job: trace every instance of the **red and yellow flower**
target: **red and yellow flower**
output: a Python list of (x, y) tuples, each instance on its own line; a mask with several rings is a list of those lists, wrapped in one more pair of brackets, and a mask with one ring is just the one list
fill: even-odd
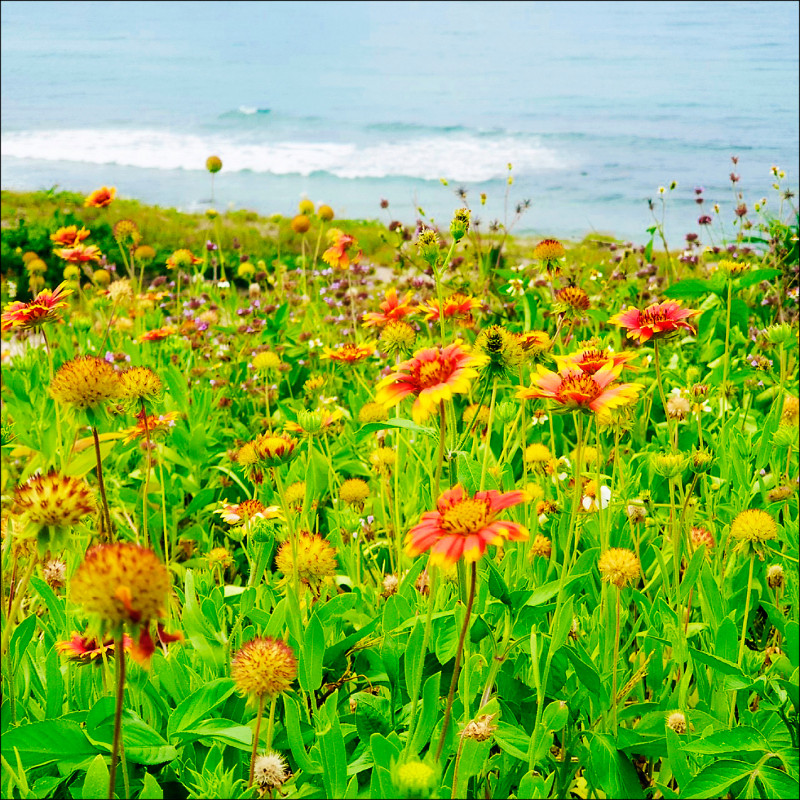
[(86, 199), (84, 203), (84, 207), (94, 207), (99, 208), (108, 206), (114, 199), (116, 195), (116, 189), (113, 187), (109, 188), (105, 186), (92, 192)]
[(425, 348), (417, 351), (412, 358), (398, 364), (392, 373), (380, 382), (377, 388), (376, 401), (387, 407), (393, 406), (409, 395), (417, 396), (412, 408), (412, 416), (415, 422), (419, 423), (426, 419), (442, 401), (450, 400), (454, 395), (469, 392), (471, 380), (479, 376), (476, 367), (483, 364), (483, 359), (472, 354), (458, 341), (444, 348), (439, 347)]
[(220, 515), (222, 519), (230, 525), (245, 524), (256, 519), (272, 519), (280, 517), (280, 510), (278, 506), (265, 507), (259, 500), (251, 499), (238, 504), (230, 504), (224, 503), (223, 507), (213, 513)]
[(356, 363), (367, 358), (375, 352), (375, 342), (367, 342), (360, 345), (348, 342), (336, 348), (325, 347), (323, 351), (322, 358), (344, 363)]
[(566, 355), (554, 355), (553, 357), (560, 371), (578, 369), (589, 375), (594, 375), (603, 367), (609, 364), (615, 367), (621, 364), (630, 367), (627, 363), (638, 356), (637, 351), (630, 351), (614, 352), (607, 348), (585, 348), (576, 352)]
[(623, 364), (613, 365), (608, 363), (593, 374), (588, 374), (580, 369), (566, 369), (559, 372), (553, 372), (538, 366), (532, 387), (520, 389), (515, 396), (521, 399), (541, 398), (553, 400), (565, 410), (575, 410), (592, 411), (602, 417), (607, 417), (610, 410), (631, 402), (642, 388), (642, 384), (620, 384), (614, 383), (623, 369)]
[(58, 249), (54, 249), (53, 253), (69, 263), (79, 264), (86, 263), (93, 261), (99, 262), (102, 258), (102, 254), (98, 246), (94, 245), (86, 245), (78, 243), (70, 247)]
[(185, 269), (203, 263), (201, 258), (196, 257), (189, 249), (179, 249), (167, 258), (166, 263), (167, 268), (172, 269), (176, 268)]
[(176, 333), (176, 329), (171, 326), (167, 326), (157, 329), (149, 330), (139, 337), (139, 342), (152, 341), (161, 341)]
[(412, 293), (408, 291), (400, 301), (395, 287), (391, 287), (386, 292), (385, 299), (380, 305), (381, 312), (365, 312), (362, 317), (363, 325), (368, 328), (384, 326), (392, 321), (401, 320), (404, 316), (414, 313), (414, 308), (412, 302)]
[(517, 522), (495, 519), (499, 512), (525, 501), (527, 497), (523, 491), (514, 491), (503, 493), (492, 490), (478, 492), (471, 498), (459, 484), (441, 493), (437, 503), (437, 510), (424, 512), (420, 522), (408, 532), (405, 539), (406, 551), (410, 556), (416, 556), (430, 549), (429, 565), (453, 565), (463, 557), (467, 563), (480, 560), (489, 544), (501, 545), (507, 540), (515, 541), (528, 540), (528, 530)]
[(78, 229), (77, 224), (65, 227), (61, 227), (54, 233), (50, 235), (50, 239), (55, 243), (64, 247), (70, 247), (80, 243), (90, 235), (90, 231), (84, 227)]
[[(72, 661), (85, 664), (89, 663), (102, 664), (104, 654), (106, 659), (113, 657), (115, 644), (113, 637), (108, 637), (103, 640), (96, 637), (88, 636), (73, 631), (71, 639), (64, 641), (56, 642), (55, 646), (58, 653)], [(123, 634), (123, 646), (126, 651), (130, 651), (133, 645), (131, 637), (127, 634)]]
[(129, 443), (139, 438), (145, 438), (148, 434), (151, 438), (156, 434), (166, 431), (175, 426), (176, 422), (181, 416), (180, 412), (173, 412), (157, 415), (148, 415), (146, 418), (146, 424), (141, 412), (137, 414), (138, 420), (137, 425), (124, 431), (125, 435), (124, 442)]
[(358, 247), (357, 239), (350, 235), (343, 233), (340, 229), (333, 228), (327, 233), (332, 246), (323, 252), (322, 257), (323, 261), (335, 269), (342, 270), (348, 269), (351, 263), (357, 263), (360, 259), (362, 254), (361, 249), (353, 255), (350, 253)]
[(38, 293), (34, 299), (28, 303), (17, 301), (10, 303), (2, 313), (1, 322), (2, 331), (14, 328), (29, 329), (38, 327), (48, 322), (58, 319), (60, 310), (68, 307), (65, 298), (71, 294), (71, 290), (66, 288), (66, 283), (62, 283), (54, 290), (45, 289)]
[[(463, 293), (457, 292), (448, 297), (443, 303), (445, 319), (457, 319), (467, 326), (472, 323), (472, 311), (480, 308), (482, 304), (478, 298)], [(440, 316), (440, 306), (437, 298), (432, 298), (426, 303), (420, 305), (420, 309), (424, 312), (424, 320), (431, 322), (438, 321)]]
[(695, 328), (685, 320), (700, 312), (682, 308), (680, 301), (669, 300), (663, 303), (656, 303), (649, 306), (643, 311), (633, 308), (625, 310), (610, 318), (609, 322), (627, 329), (627, 337), (638, 340), (640, 344), (646, 342), (653, 338), (659, 339), (683, 329), (695, 334)]

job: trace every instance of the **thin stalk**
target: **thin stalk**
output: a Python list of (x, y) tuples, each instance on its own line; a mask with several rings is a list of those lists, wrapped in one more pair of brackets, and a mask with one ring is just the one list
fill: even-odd
[[(434, 273), (439, 307), (439, 322), (441, 345), (443, 347), (445, 343), (445, 334), (444, 311), (441, 284), (441, 273), (435, 265), (433, 269)], [(456, 239), (453, 240), (447, 254), (441, 266), (442, 274), (449, 263), (456, 246)]]
[(150, 471), (152, 467), (151, 456), (151, 444), (149, 428), (144, 400), (142, 398), (141, 404), (145, 433), (147, 456), (146, 473), (144, 486), (143, 509), (143, 518), (142, 527), (144, 546), (149, 548), (148, 529), (148, 498)]
[(668, 429), (668, 441), (672, 442), (672, 427), (667, 409), (667, 401), (664, 393), (662, 375), (660, 361), (660, 345), (657, 339), (654, 343), (654, 360), (656, 372), (658, 390), (663, 407)]
[(100, 449), (98, 432), (96, 426), (92, 425), (98, 480), (103, 506), (103, 527), (106, 528), (106, 534), (110, 542), (113, 540), (113, 533), (111, 524), (110, 513), (106, 495), (105, 486), (103, 476)]
[(464, 739), (463, 735), (460, 739), (455, 760), (451, 793), (451, 800), (453, 800), (458, 797), (457, 791), (458, 789), (458, 775), (464, 744)]
[(274, 732), (274, 725), (275, 711), (277, 699), (277, 695), (272, 697), (269, 714), (266, 741), (266, 752), (269, 753), (272, 747), (272, 743)]
[(732, 276), (729, 275), (728, 282), (726, 319), (724, 360), (723, 365), (723, 376), (721, 398), (721, 413), (722, 415), (721, 426), (724, 426), (727, 408), (727, 382), (730, 365), (730, 353), (729, 349), (732, 294)]
[(745, 609), (744, 618), (742, 628), (741, 638), (737, 662), (737, 665), (741, 668), (744, 655), (747, 629), (747, 624), (750, 607), (750, 598), (753, 580), (753, 575), (755, 554), (751, 551), (750, 558)]
[[(257, 754), (260, 731), (264, 707), (264, 696), (263, 694), (259, 696), (258, 712), (253, 740), (253, 745), (251, 755), (249, 771), (248, 787), (252, 786), (253, 782), (255, 762)], [(273, 709), (274, 707), (274, 699), (273, 701)]]
[(449, 727), (452, 711), (452, 707), (461, 667), (461, 659), (467, 632), (470, 622), (475, 593), (477, 574), (477, 562), (471, 562), (470, 587), (465, 616), (460, 635), (455, 657), (454, 669), (446, 705), (442, 729), (435, 756), (436, 762), (440, 759)]
[(618, 724), (617, 691), (620, 628), (620, 594), (621, 590), (618, 585), (616, 588), (616, 605), (615, 630), (613, 672), (612, 688), (613, 708), (613, 727), (614, 735), (617, 736)]
[(8, 615), (2, 637), (2, 646), (0, 649), (4, 654), (7, 650), (12, 630), (24, 596), (27, 586), (36, 564), (36, 559), (30, 556), (30, 561), (23, 574), (16, 589), (16, 593)]
[(115, 659), (117, 676), (116, 699), (111, 758), (109, 774), (109, 787), (108, 796), (109, 800), (114, 800), (117, 763), (121, 741), (121, 727), (124, 698), (125, 672), (125, 652), (123, 644), (123, 635), (121, 631), (115, 640)]
[(440, 492), (440, 482), (442, 469), (444, 458), (446, 426), (446, 416), (444, 402), (442, 399), (439, 404), (439, 411), (440, 431), (436, 470), (434, 484), (434, 492), (433, 501), (436, 502), (438, 500)]
[(489, 454), (491, 449), (491, 438), (497, 390), (497, 377), (494, 377), (492, 385), (492, 392), (490, 401), (489, 414), (484, 454), (482, 465), (481, 475), (479, 487), (479, 491), (484, 491), (489, 458)]

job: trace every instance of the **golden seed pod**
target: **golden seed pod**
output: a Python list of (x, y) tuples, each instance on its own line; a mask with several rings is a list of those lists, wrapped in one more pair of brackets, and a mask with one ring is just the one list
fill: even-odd
[(64, 363), (55, 374), (50, 386), (50, 394), (57, 401), (74, 407), (79, 410), (93, 408), (120, 397), (122, 386), (119, 373), (106, 360), (92, 356), (79, 356)]
[(270, 638), (258, 637), (244, 644), (232, 660), (231, 675), (241, 696), (267, 697), (272, 698), (289, 689), (297, 674), (297, 661), (291, 648), (284, 642)]
[(602, 555), (598, 562), (598, 568), (602, 576), (603, 581), (616, 585), (620, 589), (637, 581), (640, 574), (640, 567), (638, 559), (632, 551), (622, 548), (611, 548)]

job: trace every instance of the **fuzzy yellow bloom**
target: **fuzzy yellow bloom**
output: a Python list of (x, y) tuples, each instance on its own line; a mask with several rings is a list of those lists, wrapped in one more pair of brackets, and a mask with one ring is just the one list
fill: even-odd
[(358, 417), (360, 423), (364, 424), (372, 422), (378, 422), (387, 420), (388, 414), (386, 407), (383, 404), (375, 402), (368, 402), (360, 409)]
[[(300, 533), (297, 544), (297, 573), (300, 580), (308, 582), (316, 582), (335, 575), (337, 568), (336, 551), (328, 541), (320, 536), (307, 533)], [(288, 578), (293, 576), (295, 560), (293, 555), (291, 541), (286, 541), (280, 547), (276, 556), (276, 567)]]
[(160, 397), (163, 391), (162, 381), (154, 371), (146, 367), (131, 367), (120, 374), (121, 391), (120, 396), (125, 399), (137, 403), (143, 402), (156, 402)]
[(550, 558), (552, 547), (551, 540), (545, 536), (537, 535), (531, 544), (530, 553), (531, 557)]
[(542, 465), (550, 461), (553, 457), (551, 452), (548, 447), (540, 443), (533, 443), (526, 448), (524, 456), (526, 462), (536, 465)]
[(370, 462), (374, 469), (379, 473), (388, 473), (391, 468), (395, 465), (396, 459), (396, 453), (392, 448), (384, 447), (380, 447), (371, 453), (369, 457)]
[(277, 354), (271, 351), (265, 351), (257, 354), (253, 359), (253, 367), (260, 372), (265, 372), (269, 370), (274, 370), (279, 368), (281, 364), (281, 359)]
[(297, 481), (287, 487), (285, 493), (285, 502), (289, 507), (299, 511), (302, 507), (306, 493), (306, 481)]
[(404, 354), (409, 352), (413, 349), (416, 339), (416, 332), (412, 326), (402, 320), (391, 320), (386, 325), (381, 332), (379, 339), (381, 347), (387, 354), (392, 355), (399, 353)]
[(36, 475), (20, 486), (16, 488), (14, 499), (14, 511), (24, 515), (31, 523), (44, 526), (64, 527), (77, 524), (83, 517), (95, 511), (96, 507), (95, 500), (87, 483), (79, 478), (63, 475), (53, 471), (45, 475)]
[(768, 540), (776, 539), (777, 533), (777, 526), (775, 520), (767, 512), (756, 509), (751, 509), (740, 512), (732, 522), (730, 531), (731, 537), (737, 540), (745, 547), (749, 544), (756, 546)]
[(627, 585), (636, 581), (640, 574), (640, 567), (638, 559), (632, 551), (622, 548), (611, 548), (602, 555), (598, 562), (598, 568), (604, 581), (615, 585), (619, 588), (623, 588)]
[(103, 359), (92, 356), (80, 356), (64, 363), (55, 374), (50, 386), (50, 392), (53, 398), (61, 403), (70, 405), (79, 410), (96, 407), (110, 400), (120, 398), (122, 387), (119, 374), (112, 365)]
[(493, 376), (500, 376), (519, 367), (524, 359), (524, 351), (517, 336), (499, 325), (494, 325), (482, 330), (475, 342), (475, 351), (485, 357), (486, 361), (482, 366), (482, 370)]
[(342, 485), (339, 493), (339, 497), (342, 502), (352, 505), (362, 505), (370, 495), (370, 490), (367, 482), (358, 478), (352, 478), (345, 481)]
[(276, 466), (290, 460), (296, 455), (295, 451), (298, 441), (290, 436), (283, 434), (274, 434), (270, 433), (259, 436), (253, 443), (260, 460), (266, 463), (266, 466)]
[(231, 675), (241, 695), (272, 698), (289, 689), (297, 674), (297, 661), (291, 648), (282, 641), (269, 638), (256, 638), (244, 644), (232, 660)]

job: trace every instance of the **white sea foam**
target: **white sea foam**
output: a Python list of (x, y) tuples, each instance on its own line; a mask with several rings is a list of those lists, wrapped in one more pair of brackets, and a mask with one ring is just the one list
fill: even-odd
[(570, 164), (552, 149), (543, 146), (534, 138), (476, 136), (466, 133), (371, 142), (365, 145), (331, 142), (287, 141), (257, 143), (231, 136), (179, 134), (154, 130), (73, 129), (53, 131), (24, 131), (3, 134), (1, 142), (3, 155), (28, 159), (108, 164), (167, 170), (203, 170), (207, 157), (212, 153), (220, 156), (227, 172), (250, 171), (260, 173), (307, 175), (323, 171), (343, 179), (401, 177), (434, 180), (444, 177), (452, 181), (479, 182), (506, 176), (508, 161), (513, 164), (515, 174), (568, 168)]

